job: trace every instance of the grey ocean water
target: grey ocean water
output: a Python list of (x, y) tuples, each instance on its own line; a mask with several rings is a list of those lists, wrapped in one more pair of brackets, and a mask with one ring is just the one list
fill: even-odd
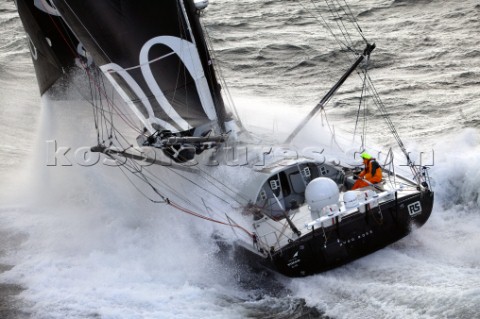
[[(27, 41), (12, 1), (0, 0), (0, 318), (480, 318), (480, 173), (480, 114), (477, 107), (480, 102), (480, 4), (476, 1), (390, 1), (370, 0), (349, 2), (367, 38), (378, 45), (372, 56), (370, 73), (409, 151), (433, 154), (428, 160), (435, 183), (436, 201), (434, 212), (425, 226), (392, 246), (336, 270), (306, 278), (289, 279), (267, 273), (249, 271), (227, 258), (222, 260), (215, 257), (215, 249), (204, 234), (192, 230), (193, 219), (147, 203), (118, 176), (98, 171), (96, 167), (87, 170), (76, 167), (57, 169), (47, 168), (42, 154), (46, 135), (83, 141), (93, 129), (88, 106), (84, 110), (81, 105), (53, 105), (40, 101)], [(312, 12), (312, 1), (212, 0), (204, 19), (220, 65), (240, 114), (251, 128), (261, 127), (270, 135), (280, 134), (295, 126), (289, 119), (298, 118), (316, 103), (349, 62)], [(338, 120), (338, 130), (355, 122), (358, 84), (350, 81), (329, 105), (330, 118)], [(369, 137), (388, 146), (380, 118), (369, 122)], [(319, 1), (316, 8), (323, 9), (326, 3)]]

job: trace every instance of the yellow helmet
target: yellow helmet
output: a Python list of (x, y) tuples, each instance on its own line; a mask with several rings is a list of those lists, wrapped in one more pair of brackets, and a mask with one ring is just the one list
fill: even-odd
[(372, 159), (372, 156), (366, 152), (363, 152), (361, 155), (361, 157), (364, 159), (368, 159), (366, 160)]

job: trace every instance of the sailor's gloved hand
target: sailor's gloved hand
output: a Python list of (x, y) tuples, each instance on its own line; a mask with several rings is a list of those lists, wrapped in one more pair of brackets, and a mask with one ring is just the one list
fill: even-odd
[(362, 170), (360, 167), (355, 167), (357, 168), (353, 169), (353, 173), (356, 174), (360, 174)]

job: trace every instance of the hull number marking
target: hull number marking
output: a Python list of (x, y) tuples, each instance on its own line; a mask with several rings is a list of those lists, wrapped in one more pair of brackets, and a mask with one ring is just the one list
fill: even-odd
[(408, 205), (407, 208), (409, 213), (412, 217), (417, 215), (421, 213), (422, 211), (422, 209), (420, 201), (417, 201), (413, 203)]

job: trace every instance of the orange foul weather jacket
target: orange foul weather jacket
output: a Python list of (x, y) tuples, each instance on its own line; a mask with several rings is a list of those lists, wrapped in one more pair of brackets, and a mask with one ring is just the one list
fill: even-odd
[(355, 189), (365, 187), (370, 185), (365, 181), (366, 180), (373, 184), (378, 183), (383, 180), (382, 179), (382, 170), (380, 166), (376, 160), (372, 158), (368, 160), (364, 160), (365, 169), (359, 174), (359, 177), (364, 179), (364, 180), (358, 179), (353, 186), (352, 189)]

